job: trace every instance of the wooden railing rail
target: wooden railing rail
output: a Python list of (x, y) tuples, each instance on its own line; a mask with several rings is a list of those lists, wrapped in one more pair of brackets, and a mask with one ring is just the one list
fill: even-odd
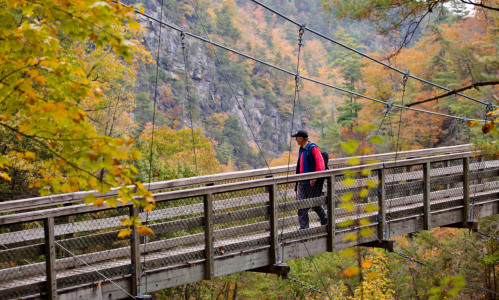
[[(154, 182), (146, 186), (150, 190), (155, 192), (170, 189), (183, 188), (232, 181), (237, 181), (246, 180), (273, 175), (282, 175), (287, 174), (288, 170), (294, 174), (296, 165), (294, 165), (284, 166), (268, 168), (202, 176), (158, 182)], [(96, 197), (113, 197), (117, 196), (117, 191), (113, 190), (103, 194), (97, 193), (96, 191), (80, 192), (16, 200), (0, 203), (0, 213), (11, 212), (22, 210), (44, 207), (56, 206), (62, 204), (82, 202), (85, 196), (92, 194)], [(397, 152), (397, 159), (409, 159), (417, 157), (448, 154), (470, 151), (470, 144), (438, 148)], [(360, 165), (372, 161), (387, 161), (395, 159), (395, 153), (388, 153), (384, 154), (379, 154), (363, 156), (359, 157)], [(331, 169), (346, 166), (349, 158), (339, 158), (335, 159), (330, 159), (328, 165)]]

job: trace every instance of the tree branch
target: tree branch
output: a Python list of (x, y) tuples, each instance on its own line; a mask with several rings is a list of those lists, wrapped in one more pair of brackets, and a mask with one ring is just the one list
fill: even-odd
[(462, 3), (467, 4), (473, 5), (479, 7), (492, 10), (499, 11), (499, 8), (495, 7), (488, 6), (483, 4), (482, 2), (478, 3), (472, 2), (471, 0), (465, 1), (467, 0), (461, 0)]
[(495, 80), (491, 81), (482, 81), (476, 82), (470, 85), (457, 89), (455, 89), (447, 93), (431, 98), (411, 103), (404, 105), (407, 107), (409, 107), (428, 102), (436, 100), (455, 94), (459, 93), (466, 90), (474, 88), (478, 90), (478, 87), (481, 86), (497, 85), (499, 84), (499, 80)]

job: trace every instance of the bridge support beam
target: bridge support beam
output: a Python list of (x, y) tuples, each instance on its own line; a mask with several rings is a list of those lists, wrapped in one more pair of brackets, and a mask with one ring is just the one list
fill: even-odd
[(384, 239), (380, 241), (380, 240), (373, 241), (360, 244), (358, 246), (364, 247), (368, 247), (379, 248), (387, 250), (390, 252), (393, 252), (395, 241), (394, 240), (390, 240)]
[(252, 272), (269, 273), (278, 275), (280, 277), (287, 278), (287, 277), (290, 272), (290, 266), (286, 264), (282, 263), (281, 263), (279, 264), (278, 264), (267, 266), (251, 269), (247, 271)]
[(46, 262), (46, 272), (47, 294), (47, 299), (58, 299), (57, 294), (57, 284), (56, 271), (55, 250), (54, 223), (54, 219), (55, 218), (52, 217), (44, 219), (45, 248)]
[(423, 164), (423, 179), (424, 183), (423, 196), (424, 207), (423, 224), (423, 229), (426, 230), (430, 230), (431, 228), (431, 220), (430, 201), (431, 197), (430, 190), (430, 176), (430, 162), (427, 162)]
[(336, 212), (335, 205), (335, 177), (334, 175), (327, 178), (327, 207), (328, 221), (329, 219), (328, 225), (327, 252), (334, 252), (335, 236), (335, 210)]
[(450, 224), (442, 226), (441, 227), (455, 228), (466, 229), (473, 230), (471, 231), (476, 232), (478, 231), (480, 226), (478, 221), (463, 221), (465, 222), (460, 222), (452, 224)]
[(213, 222), (213, 194), (205, 194), (204, 197), (204, 210), (205, 232), (205, 280), (214, 280), (215, 276), (214, 275), (215, 270), (214, 263), (213, 234), (214, 227)]

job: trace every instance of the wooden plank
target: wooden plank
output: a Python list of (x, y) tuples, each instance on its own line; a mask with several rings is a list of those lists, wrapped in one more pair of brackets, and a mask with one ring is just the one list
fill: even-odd
[(214, 280), (215, 276), (214, 275), (215, 270), (214, 265), (214, 250), (213, 246), (214, 238), (213, 206), (213, 194), (206, 194), (204, 197), (204, 209), (205, 241), (205, 274), (204, 278), (207, 280)]
[[(137, 226), (133, 225), (130, 227), (131, 231), (130, 241), (131, 255), (131, 260), (132, 270), (130, 278), (131, 284), (131, 291), (133, 296), (138, 295), (138, 291), (140, 284), (140, 279), (139, 279), (141, 271), (141, 267), (140, 254), (141, 251), (140, 246), (140, 238)], [(129, 212), (130, 218), (135, 217), (139, 217), (139, 206), (131, 206)]]
[(430, 217), (431, 213), (431, 206), (430, 202), (431, 198), (430, 187), (431, 187), (430, 180), (430, 164), (431, 163), (427, 162), (423, 164), (423, 177), (424, 187), (423, 192), (424, 214), (424, 230), (430, 230), (431, 228), (431, 219)]
[(56, 247), (55, 249), (54, 224), (54, 218), (48, 218), (44, 220), (45, 242), (45, 246), (46, 260), (45, 262), (46, 270), (47, 298), (53, 300), (57, 299), (57, 279), (56, 272), (55, 253)]
[(378, 186), (379, 190), (378, 195), (378, 202), (379, 210), (378, 214), (379, 218), (378, 223), (378, 231), (377, 233), (380, 240), (386, 239), (386, 232), (385, 228), (386, 224), (386, 181), (385, 183), (386, 177), (385, 171), (386, 170), (382, 169), (378, 171)]
[(269, 193), (270, 223), (269, 225), (270, 229), (270, 260), (271, 264), (278, 264), (280, 260), (279, 255), (278, 227), (278, 201), (277, 192), (278, 188), (276, 184), (268, 185)]
[(334, 175), (327, 178), (327, 188), (326, 192), (327, 200), (327, 204), (328, 223), (327, 225), (328, 229), (327, 252), (334, 252), (334, 247), (335, 241), (334, 239), (335, 235), (336, 221), (335, 217), (336, 207), (335, 183), (336, 179)]

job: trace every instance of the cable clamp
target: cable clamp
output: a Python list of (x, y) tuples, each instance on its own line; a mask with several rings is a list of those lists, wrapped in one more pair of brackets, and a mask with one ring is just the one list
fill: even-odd
[(492, 101), (488, 101), (487, 103), (486, 101), (485, 116), (485, 120), (488, 120), (488, 118), (487, 114), (492, 111), (493, 111), (494, 107), (493, 106)]
[(183, 49), (185, 48), (185, 39), (186, 33), (185, 35), (186, 31), (184, 27), (183, 29), (182, 27), (180, 35), (181, 39), (182, 50)]
[(467, 124), (467, 120), (466, 116), (463, 116), (459, 119), (461, 119), (461, 122), (464, 127), (465, 134), (466, 133), (468, 132), (468, 128), (466, 124)]
[(299, 71), (298, 71), (295, 76), (295, 79), (296, 91), (299, 91), (299, 85), (300, 75)]
[(299, 44), (297, 45), (302, 46), (302, 42), (304, 31), (305, 33), (306, 23), (304, 23), (300, 26), (299, 33)]
[(410, 71), (411, 70), (406, 70), (403, 77), (403, 91), (405, 91), (406, 84), (409, 77)]
[(385, 114), (390, 115), (391, 113), (391, 108), (393, 107), (394, 103), (393, 101), (387, 101), (386, 104), (385, 111), (384, 109)]

